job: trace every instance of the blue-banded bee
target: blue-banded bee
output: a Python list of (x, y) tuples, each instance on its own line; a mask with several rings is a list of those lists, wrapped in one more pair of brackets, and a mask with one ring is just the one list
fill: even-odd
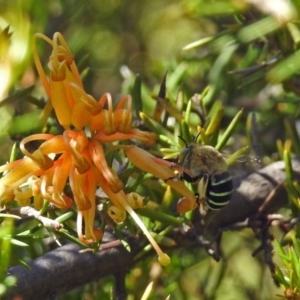
[(171, 166), (181, 172), (178, 178), (191, 183), (198, 183), (198, 190), (196, 194), (199, 202), (207, 206), (211, 209), (214, 210), (220, 209), (228, 203), (231, 197), (233, 190), (233, 184), (231, 174), (227, 171), (228, 167), (225, 159), (221, 153), (211, 146), (198, 144), (193, 142), (185, 147), (180, 153), (177, 162)]

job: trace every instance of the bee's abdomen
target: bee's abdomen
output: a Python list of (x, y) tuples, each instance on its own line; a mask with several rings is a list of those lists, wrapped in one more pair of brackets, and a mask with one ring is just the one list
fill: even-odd
[(228, 173), (227, 171), (220, 174), (214, 175), (210, 177), (210, 181), (207, 190), (206, 189), (207, 204), (210, 209), (215, 210), (219, 209), (226, 205), (229, 201), (231, 197), (231, 195), (233, 191), (233, 187), (232, 178), (229, 172)]

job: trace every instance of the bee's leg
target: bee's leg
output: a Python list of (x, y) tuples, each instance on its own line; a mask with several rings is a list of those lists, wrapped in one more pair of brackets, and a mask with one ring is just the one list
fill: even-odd
[(201, 215), (205, 215), (206, 214), (208, 209), (207, 200), (207, 191), (209, 180), (209, 176), (210, 175), (206, 174), (199, 180), (198, 187), (198, 192), (196, 195), (196, 200), (198, 204), (200, 207), (200, 211)]
[(168, 166), (166, 167), (172, 168), (172, 167), (174, 164), (174, 162), (170, 162), (166, 160), (159, 158), (155, 157), (151, 158), (157, 163), (161, 165)]
[(195, 193), (196, 201), (196, 202), (199, 207), (202, 202), (202, 199), (200, 199), (199, 193)]
[(177, 175), (174, 176), (172, 176), (166, 179), (164, 179), (164, 182), (166, 182), (170, 180), (177, 181), (175, 182), (180, 181), (180, 177)]
[[(161, 165), (167, 166), (169, 168), (173, 170), (177, 170), (181, 168), (177, 163), (171, 162), (168, 161), (163, 159), (157, 158), (156, 157), (152, 159), (157, 163)], [(166, 183), (169, 180), (178, 181), (182, 180), (181, 179), (179, 175), (174, 175), (164, 180)]]
[(170, 162), (166, 160), (159, 158), (153, 157), (152, 160), (161, 165), (167, 166), (169, 168), (173, 170), (182, 171), (184, 171), (183, 167), (179, 164), (174, 162)]

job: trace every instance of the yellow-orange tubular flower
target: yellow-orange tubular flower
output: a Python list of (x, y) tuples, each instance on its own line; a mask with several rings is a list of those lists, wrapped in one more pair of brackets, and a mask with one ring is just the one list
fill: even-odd
[[(62, 35), (57, 32), (54, 35), (52, 40), (40, 33), (36, 34), (33, 45), (33, 54), (35, 63), (42, 82), (47, 93), (51, 101), (50, 107), (54, 108), (59, 123), (66, 129), (70, 128), (71, 124), (77, 129), (81, 129), (88, 123), (90, 116), (89, 110), (84, 99), (83, 99), (81, 90), (83, 86), (73, 55), (70, 51)], [(41, 38), (47, 42), (52, 46), (52, 53), (48, 65), (50, 71), (49, 80), (46, 76), (38, 55), (35, 43), (37, 38)], [(96, 111), (98, 104), (94, 103)]]
[(138, 147), (131, 145), (133, 146), (121, 146), (124, 150), (129, 160), (135, 165), (142, 170), (154, 175), (154, 176), (166, 181), (167, 184), (169, 185), (179, 193), (184, 196), (179, 203), (178, 210), (180, 213), (184, 213), (193, 209), (197, 207), (195, 195), (186, 187), (182, 181), (175, 180), (177, 181), (171, 180), (174, 176), (174, 172), (169, 168), (162, 164), (160, 159), (158, 159), (152, 155), (148, 152)]
[[(45, 109), (43, 118), (47, 117), (53, 108), (59, 122), (65, 129), (61, 135), (43, 134), (37, 134), (24, 138), (20, 145), (24, 158), (0, 167), (0, 173), (6, 171), (5, 175), (0, 180), (0, 204), (7, 203), (15, 199), (22, 205), (28, 205), (29, 199), (33, 199), (36, 207), (41, 208), (41, 200), (47, 200), (60, 209), (68, 209), (75, 203), (78, 211), (77, 224), (78, 238), (85, 243), (91, 243), (101, 239), (103, 233), (98, 229), (94, 227), (94, 222), (96, 206), (96, 188), (101, 187), (112, 203), (107, 213), (117, 222), (123, 222), (128, 212), (140, 227), (158, 253), (160, 262), (165, 265), (169, 262), (168, 256), (163, 253), (137, 215), (129, 204), (135, 205), (138, 200), (136, 195), (126, 195), (123, 189), (123, 183), (106, 161), (105, 154), (105, 144), (125, 140), (135, 139), (147, 145), (155, 145), (156, 135), (152, 133), (140, 131), (132, 128), (132, 100), (130, 96), (126, 96), (121, 99), (114, 109), (111, 95), (107, 92), (97, 101), (85, 92), (73, 56), (61, 34), (55, 33), (52, 40), (41, 34), (35, 34), (34, 43), (38, 37), (44, 40), (53, 47), (48, 66), (50, 71), (48, 80), (46, 76), (37, 53), (35, 42), (33, 48), (34, 60), (43, 85), (49, 97), (49, 101)], [(160, 164), (146, 151), (134, 146), (121, 146), (130, 160), (138, 167), (162, 179), (166, 179), (173, 176), (173, 172), (168, 168)], [(186, 206), (185, 210), (195, 208), (195, 197), (182, 183), (170, 180), (166, 182), (184, 196)], [(44, 140), (36, 150), (31, 153), (26, 148), (26, 144), (37, 140)], [(74, 200), (64, 194), (66, 185), (70, 186)]]

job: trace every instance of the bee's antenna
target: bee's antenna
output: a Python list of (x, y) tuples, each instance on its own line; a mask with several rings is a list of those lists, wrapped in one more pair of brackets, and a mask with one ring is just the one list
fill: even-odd
[(185, 139), (180, 136), (177, 137), (182, 140), (185, 144), (186, 149), (188, 146), (187, 142), (184, 140)]
[(195, 141), (196, 143), (199, 136), (201, 134), (201, 130), (196, 136), (194, 139), (194, 143)]

